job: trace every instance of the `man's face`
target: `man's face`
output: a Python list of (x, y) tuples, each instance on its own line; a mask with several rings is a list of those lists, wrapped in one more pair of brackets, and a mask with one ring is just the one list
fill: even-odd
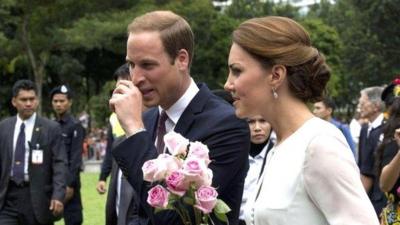
[(379, 110), (377, 106), (370, 101), (368, 97), (365, 93), (361, 93), (361, 95), (359, 99), (358, 106), (360, 113), (360, 117), (369, 119), (375, 115)]
[(67, 97), (67, 95), (60, 93), (56, 94), (54, 94), (52, 100), (52, 105), (53, 109), (56, 113), (59, 116), (63, 115), (70, 109), (72, 102)]
[(23, 120), (29, 119), (34, 113), (36, 110), (39, 102), (37, 98), (37, 96), (34, 90), (20, 90), (16, 96), (12, 98), (12, 103), (15, 108), (16, 108), (20, 118)]
[(314, 102), (314, 107), (313, 111), (314, 115), (322, 119), (327, 120), (331, 117), (332, 111), (332, 109), (325, 106), (326, 105), (322, 102), (316, 102), (315, 104)]
[(185, 82), (187, 82), (188, 76), (185, 77), (184, 71), (188, 69), (188, 56), (178, 53), (178, 55), (175, 59), (171, 59), (169, 55), (167, 54), (161, 41), (159, 32), (151, 31), (145, 31), (147, 32), (130, 33), (127, 44), (127, 54), (126, 59), (130, 66), (130, 73), (132, 81), (139, 89), (143, 96), (143, 102), (146, 107), (150, 107), (160, 105), (162, 108), (167, 109), (179, 99), (186, 89)]

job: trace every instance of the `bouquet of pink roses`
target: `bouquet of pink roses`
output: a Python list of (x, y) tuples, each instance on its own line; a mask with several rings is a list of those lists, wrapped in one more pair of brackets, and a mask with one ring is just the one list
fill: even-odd
[(193, 224), (188, 209), (192, 208), (194, 212), (194, 221), (196, 225), (203, 224), (208, 224), (208, 221), (212, 222), (210, 215), (211, 211), (221, 221), (227, 222), (227, 218), (226, 213), (231, 210), (223, 201), (217, 198), (218, 194), (215, 188), (211, 186), (213, 174), (211, 169), (207, 168), (210, 162), (208, 147), (200, 142), (192, 142), (174, 131), (167, 133), (164, 137), (164, 141), (167, 148), (171, 154), (160, 154), (158, 158), (146, 161), (142, 168), (144, 180), (150, 182), (155, 182), (160, 183), (148, 190), (148, 197), (147, 202), (158, 211), (163, 210), (176, 210), (185, 225)]

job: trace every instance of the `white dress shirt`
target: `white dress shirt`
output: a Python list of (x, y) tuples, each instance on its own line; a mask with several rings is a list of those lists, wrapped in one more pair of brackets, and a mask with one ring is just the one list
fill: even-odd
[[(173, 130), (175, 127), (184, 111), (198, 92), (199, 92), (199, 89), (193, 79), (191, 79), (191, 82), (189, 86), (185, 92), (178, 101), (173, 104), (169, 109), (163, 109), (159, 106), (159, 113), (160, 113), (164, 110), (165, 110), (168, 117), (165, 124), (167, 133)], [(155, 140), (155, 143), (157, 143), (157, 140)], [(165, 152), (165, 147), (164, 150)]]
[(271, 143), (270, 139), (259, 154), (253, 157), (249, 154), (249, 169), (246, 176), (245, 180), (241, 206), (240, 208), (239, 219), (244, 220), (244, 212), (248, 199), (256, 192), (257, 188), (257, 183), (259, 179), (261, 170), (265, 159), (267, 150)]
[[(28, 170), (29, 150), (29, 144), (31, 140), (34, 127), (36, 119), (36, 113), (34, 113), (31, 117), (24, 121), (17, 114), (16, 118), (17, 118), (14, 131), (13, 142), (13, 163), (14, 161), (14, 155), (16, 147), (17, 140), (19, 135), (20, 129), (21, 124), (24, 123), (25, 125), (25, 153), (24, 170), (25, 178), (24, 176), (25, 181), (29, 181)], [(13, 176), (13, 170), (11, 170), (11, 176)], [(33, 146), (31, 147), (35, 147), (37, 146)]]

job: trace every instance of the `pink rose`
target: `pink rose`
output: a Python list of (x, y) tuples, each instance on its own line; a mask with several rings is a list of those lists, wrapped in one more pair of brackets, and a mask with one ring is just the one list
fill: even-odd
[(213, 177), (213, 172), (212, 170), (208, 168), (206, 172), (203, 176), (203, 185), (206, 186), (211, 186)]
[(190, 158), (185, 160), (183, 167), (183, 173), (184, 173), (186, 177), (188, 182), (194, 182), (197, 188), (203, 185), (204, 185), (205, 176), (208, 176), (207, 167), (204, 161), (204, 160), (199, 159), (195, 158)]
[(186, 192), (189, 187), (189, 183), (185, 180), (185, 175), (180, 171), (173, 171), (166, 179), (167, 189), (171, 192), (177, 195), (182, 197)]
[(143, 177), (144, 180), (149, 182), (153, 182), (157, 180), (154, 179), (154, 175), (157, 171), (158, 170), (157, 165), (154, 159), (153, 160), (149, 160), (144, 163), (142, 167)]
[(206, 162), (207, 167), (210, 162), (209, 155), (209, 150), (207, 146), (200, 142), (196, 141), (197, 142), (191, 142), (189, 148), (188, 158), (195, 158), (202, 159)]
[(180, 134), (173, 131), (171, 131), (164, 136), (164, 142), (168, 150), (171, 154), (175, 156), (180, 155), (186, 156), (187, 151), (187, 147), (189, 143), (189, 140), (185, 138), (181, 135)]
[(156, 160), (154, 161), (157, 165), (157, 170), (154, 174), (154, 175), (153, 179), (158, 181), (159, 180), (165, 179), (168, 175), (182, 167), (182, 161), (179, 159), (175, 157), (168, 154), (160, 154)]
[(215, 206), (217, 202), (217, 198), (218, 194), (214, 187), (206, 186), (201, 186), (195, 193), (196, 203), (194, 206), (203, 212), (203, 213), (208, 214), (212, 211)]
[(168, 203), (169, 193), (165, 188), (160, 185), (156, 185), (155, 187), (151, 188), (148, 192), (148, 194), (147, 203), (153, 207), (157, 208), (161, 208), (165, 209), (167, 207)]

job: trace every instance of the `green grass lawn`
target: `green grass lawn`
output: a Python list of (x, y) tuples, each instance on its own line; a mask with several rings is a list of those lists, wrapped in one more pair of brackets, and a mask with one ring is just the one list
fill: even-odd
[[(83, 225), (105, 225), (105, 207), (106, 197), (107, 193), (103, 195), (99, 195), (96, 190), (96, 185), (98, 180), (99, 174), (97, 173), (81, 173), (81, 181), (82, 185), (81, 189), (81, 193), (83, 205), (83, 216), (84, 218)], [(56, 225), (64, 225), (63, 220), (56, 222)]]

